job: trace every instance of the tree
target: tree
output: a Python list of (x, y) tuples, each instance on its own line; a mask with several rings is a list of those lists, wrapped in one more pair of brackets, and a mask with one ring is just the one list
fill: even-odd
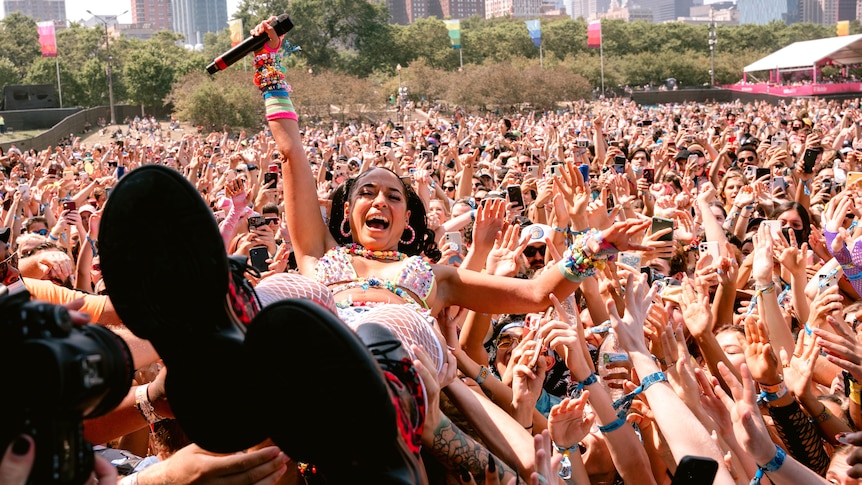
[(10, 60), (15, 65), (22, 79), (32, 61), (41, 55), (41, 52), (35, 20), (19, 12), (13, 12), (0, 21), (0, 43), (3, 47), (3, 56)]
[(264, 107), (260, 94), (251, 82), (247, 73), (227, 70), (212, 76), (199, 72), (187, 73), (176, 85), (166, 101), (173, 103), (176, 115), (182, 120), (211, 129), (219, 129), (226, 124), (237, 128), (258, 129), (262, 124), (264, 119)]
[(4, 57), (0, 57), (0, 87), (13, 84), (17, 84), (21, 81), (17, 68), (12, 61)]

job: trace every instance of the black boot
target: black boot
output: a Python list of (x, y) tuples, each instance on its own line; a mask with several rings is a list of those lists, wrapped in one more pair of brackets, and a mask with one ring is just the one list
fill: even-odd
[(251, 319), (255, 306), (254, 298), (231, 271), (226, 251), (214, 215), (194, 186), (174, 170), (162, 166), (150, 165), (133, 170), (122, 177), (112, 192), (102, 216), (99, 247), (103, 275), (109, 297), (125, 325), (137, 336), (150, 340), (167, 367), (166, 393), (174, 413), (189, 438), (204, 448), (216, 452), (234, 452), (259, 444), (267, 435), (255, 422), (257, 418), (241, 352), (247, 322)]
[(271, 438), (287, 455), (298, 461), (313, 464), (329, 484), (365, 483), (406, 485), (420, 483), (420, 468), (417, 458), (401, 435), (399, 414), (388, 380), (372, 354), (354, 332), (329, 311), (308, 300), (285, 299), (266, 307), (251, 323), (246, 340), (246, 350), (258, 370), (252, 374), (257, 392), (269, 392), (268, 397), (261, 400), (259, 410), (267, 419)]

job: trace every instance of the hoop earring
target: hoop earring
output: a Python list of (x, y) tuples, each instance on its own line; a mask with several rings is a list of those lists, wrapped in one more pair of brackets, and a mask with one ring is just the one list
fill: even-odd
[[(341, 235), (345, 237), (349, 237), (351, 236), (349, 223), (349, 221), (346, 215), (341, 222), (340, 227), (340, 231)], [(345, 223), (347, 223), (347, 229), (345, 229)]]
[(410, 239), (407, 241), (399, 240), (400, 244), (408, 245), (414, 242), (416, 237), (416, 233), (414, 229), (411, 225), (407, 224), (405, 230), (409, 231), (411, 234)]

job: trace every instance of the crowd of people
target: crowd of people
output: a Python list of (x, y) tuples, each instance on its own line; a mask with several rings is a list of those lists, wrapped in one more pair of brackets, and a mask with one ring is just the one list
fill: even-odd
[[(2, 155), (0, 278), (8, 288), (26, 288), (34, 299), (60, 304), (118, 333), (129, 345), (137, 372), (128, 396), (112, 413), (83, 423), (87, 440), (135, 457), (119, 483), (353, 483), (695, 483), (852, 484), (862, 478), (862, 344), (858, 336), (862, 290), (862, 113), (858, 100), (797, 99), (779, 103), (690, 103), (644, 107), (623, 99), (579, 102), (569, 110), (522, 113), (508, 117), (464, 113), (409, 122), (305, 124), (292, 109), (274, 32), (265, 22), (254, 31), (271, 35), (266, 48), (255, 55), (255, 83), (264, 95), (268, 123), (256, 132), (187, 133), (175, 141), (150, 120), (134, 123), (111, 145), (71, 144), (23, 153), (14, 147)], [(24, 483), (39, 442), (21, 434), (0, 461), (0, 483)], [(114, 483), (117, 469), (97, 459), (98, 483)]]

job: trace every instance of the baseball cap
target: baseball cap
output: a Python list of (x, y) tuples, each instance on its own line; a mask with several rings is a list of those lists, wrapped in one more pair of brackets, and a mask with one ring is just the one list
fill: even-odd
[(535, 244), (539, 243), (544, 244), (546, 243), (545, 239), (550, 238), (553, 234), (553, 229), (549, 226), (542, 224), (532, 224), (523, 228), (520, 241), (522, 243), (525, 241), (529, 240), (528, 244)]

